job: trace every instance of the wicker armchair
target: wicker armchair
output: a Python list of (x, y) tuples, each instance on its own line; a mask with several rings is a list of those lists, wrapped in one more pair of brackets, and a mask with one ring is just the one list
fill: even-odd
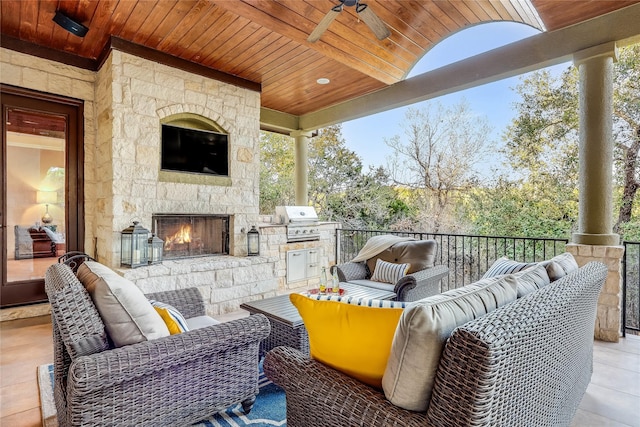
[[(393, 292), (396, 292), (396, 300), (409, 302), (414, 301), (440, 293), (441, 289), (440, 285), (441, 279), (448, 276), (449, 270), (447, 266), (443, 265), (436, 265), (402, 277), (394, 286)], [(372, 276), (365, 262), (349, 262), (335, 266), (340, 281), (345, 282), (358, 281), (357, 284), (361, 285)]]
[[(250, 411), (258, 391), (258, 349), (260, 341), (270, 333), (269, 321), (262, 314), (193, 330), (184, 333), (116, 348), (111, 347), (104, 325), (90, 296), (66, 264), (54, 264), (46, 272), (45, 286), (52, 310), (54, 353), (54, 392), (59, 426), (125, 425), (130, 426), (187, 426), (241, 401), (245, 412)], [(187, 318), (204, 315), (204, 304), (198, 289), (184, 289), (147, 296), (173, 305)]]

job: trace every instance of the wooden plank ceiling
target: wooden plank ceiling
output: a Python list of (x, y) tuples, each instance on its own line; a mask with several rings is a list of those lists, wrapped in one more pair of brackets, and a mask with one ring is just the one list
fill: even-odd
[[(68, 63), (76, 57), (78, 66), (97, 65), (112, 36), (259, 84), (262, 88), (262, 107), (298, 115), (309, 113), (380, 89), (404, 79), (415, 63), (439, 41), (468, 26), (491, 21), (514, 21), (530, 25), (543, 31), (559, 29), (635, 3), (640, 0), (439, 0), (365, 0), (369, 8), (384, 21), (392, 35), (380, 42), (358, 17), (353, 7), (345, 7), (317, 43), (306, 42), (308, 35), (338, 0), (79, 0), (42, 0), (38, 1), (2, 0), (0, 4), (1, 45), (33, 54), (46, 52), (49, 58), (58, 54)], [(57, 9), (90, 28), (84, 39), (71, 34), (51, 21)], [(317, 84), (318, 77), (330, 79), (329, 85)]]

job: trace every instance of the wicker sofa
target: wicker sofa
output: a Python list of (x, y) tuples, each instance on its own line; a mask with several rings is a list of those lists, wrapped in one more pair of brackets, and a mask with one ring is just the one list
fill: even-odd
[[(54, 356), (54, 395), (59, 426), (125, 425), (129, 426), (190, 425), (234, 404), (241, 403), (246, 413), (251, 409), (258, 391), (258, 350), (260, 341), (268, 336), (271, 327), (265, 316), (258, 315), (190, 330), (186, 332), (115, 348), (101, 317), (90, 295), (69, 266), (59, 263), (51, 266), (46, 272), (45, 287), (52, 309)], [(205, 317), (204, 303), (198, 289), (193, 288), (145, 295), (150, 298), (170, 304), (181, 312), (187, 320)]]
[(556, 281), (456, 328), (446, 342), (438, 362), (432, 394), (426, 411), (411, 411), (392, 404), (383, 392), (305, 356), (292, 348), (278, 347), (267, 354), (264, 365), (267, 376), (286, 390), (288, 426), (293, 426), (501, 426), (569, 426), (592, 374), (593, 332), (598, 296), (607, 274), (607, 268), (603, 263), (592, 262)]

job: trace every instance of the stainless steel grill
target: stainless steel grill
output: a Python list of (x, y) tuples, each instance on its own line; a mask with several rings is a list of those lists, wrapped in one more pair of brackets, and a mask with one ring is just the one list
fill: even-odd
[(276, 208), (276, 218), (279, 223), (287, 225), (287, 242), (310, 241), (319, 240), (320, 236), (318, 224), (318, 217), (314, 208), (310, 206), (280, 206)]

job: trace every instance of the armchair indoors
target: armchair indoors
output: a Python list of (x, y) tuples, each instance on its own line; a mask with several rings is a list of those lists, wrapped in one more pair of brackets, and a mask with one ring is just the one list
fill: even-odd
[(55, 257), (57, 253), (57, 245), (55, 241), (51, 239), (47, 232), (49, 230), (43, 227), (14, 225), (15, 243), (15, 260), (48, 257)]
[[(115, 348), (111, 334), (88, 291), (68, 265), (60, 263), (51, 266), (46, 273), (45, 287), (51, 304), (54, 348), (54, 394), (60, 426), (128, 425), (133, 426), (190, 425), (241, 401), (245, 413), (250, 410), (258, 392), (258, 349), (260, 341), (270, 333), (269, 323), (263, 315), (256, 315), (220, 324), (209, 317), (209, 327), (190, 327), (188, 331)], [(189, 321), (193, 319), (206, 319), (203, 300), (198, 290), (194, 288), (145, 295), (150, 298), (172, 305)]]
[[(397, 301), (414, 301), (440, 293), (441, 289), (440, 283), (441, 279), (448, 276), (449, 270), (447, 266), (434, 264), (437, 251), (437, 243), (433, 240), (416, 240), (389, 235), (379, 235), (369, 239), (356, 258), (349, 262), (335, 266), (340, 281), (387, 290), (395, 292)], [(380, 272), (382, 262), (386, 262), (385, 267), (390, 271), (403, 264), (409, 264), (401, 274), (377, 274), (376, 267)]]

